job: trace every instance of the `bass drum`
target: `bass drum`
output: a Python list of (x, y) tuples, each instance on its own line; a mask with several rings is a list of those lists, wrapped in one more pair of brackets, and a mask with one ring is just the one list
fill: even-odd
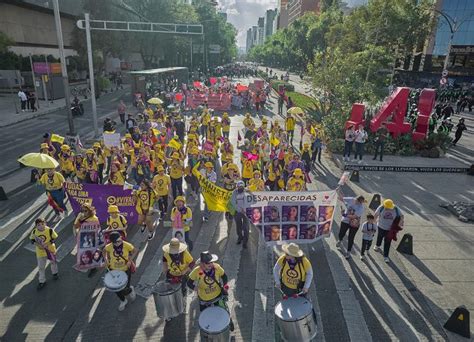
[(230, 316), (228, 312), (224, 309), (215, 305), (214, 307), (209, 307), (201, 312), (199, 318), (199, 322), (201, 341), (214, 342), (226, 342), (230, 341)]
[(126, 273), (126, 272), (118, 270), (112, 270), (108, 272), (107, 272), (104, 277), (103, 279), (104, 285), (106, 289), (112, 292), (118, 292), (124, 289), (127, 285), (128, 281), (128, 277)]
[(316, 319), (312, 304), (309, 300), (303, 297), (298, 297), (296, 298), (288, 298), (277, 303), (274, 310), (278, 325), (280, 330), (281, 336), (284, 341), (311, 341), (317, 334), (317, 326)]
[(154, 287), (153, 293), (157, 314), (160, 318), (168, 319), (176, 317), (183, 313), (185, 308), (183, 294), (181, 290), (181, 283), (177, 284), (173, 284), (169, 282), (165, 281), (161, 281)]

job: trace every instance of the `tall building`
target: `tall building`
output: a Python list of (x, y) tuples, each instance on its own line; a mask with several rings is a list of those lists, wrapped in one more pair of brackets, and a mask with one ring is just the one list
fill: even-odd
[(320, 13), (320, 0), (290, 0), (287, 5), (288, 9), (288, 25), (290, 25), (296, 20), (302, 16), (307, 12)]
[(257, 44), (258, 42), (258, 27), (256, 26), (252, 26), (252, 46), (259, 45)]
[(274, 33), (274, 23), (276, 20), (277, 13), (277, 9), (271, 10), (273, 9), (270, 9), (266, 11), (265, 18), (265, 38), (269, 37), (270, 36)]
[(257, 41), (257, 45), (260, 45), (264, 43), (265, 37), (265, 17), (259, 17), (258, 22), (258, 26)]
[(289, 0), (279, 0), (278, 7), (278, 11), (277, 28), (280, 29), (284, 28), (288, 26), (288, 4)]
[(252, 47), (253, 45), (253, 37), (252, 28), (250, 28), (247, 30), (246, 41), (246, 52), (248, 53)]

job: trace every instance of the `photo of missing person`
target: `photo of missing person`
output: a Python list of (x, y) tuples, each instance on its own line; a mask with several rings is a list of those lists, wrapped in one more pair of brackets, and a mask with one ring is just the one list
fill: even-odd
[(262, 224), (262, 208), (260, 207), (253, 207), (249, 208), (246, 208), (246, 213), (248, 218), (251, 223), (255, 225), (259, 225)]
[(280, 209), (276, 206), (265, 206), (264, 209), (264, 222), (267, 223), (280, 222)]
[(278, 225), (265, 225), (264, 228), (264, 233), (265, 241), (269, 242), (280, 241), (281, 239), (281, 227)]
[(298, 206), (283, 206), (282, 209), (282, 222), (298, 222), (299, 220), (299, 213)]
[(82, 253), (80, 259), (80, 265), (85, 266), (85, 265), (89, 265), (93, 262), (92, 261), (93, 256), (91, 251), (87, 250)]
[(101, 266), (104, 262), (103, 255), (101, 250), (98, 249), (93, 253), (92, 258), (92, 264), (97, 266)]
[(96, 247), (95, 242), (95, 237), (96, 233), (94, 232), (81, 232), (80, 235), (80, 248), (92, 248)]
[(301, 208), (300, 221), (303, 222), (317, 222), (317, 210), (315, 206), (313, 205), (303, 205), (299, 208)]
[(318, 228), (317, 230), (316, 237), (318, 237), (322, 235), (328, 235), (330, 234), (331, 226), (331, 221), (329, 221), (322, 223), (318, 224)]
[(296, 224), (284, 224), (282, 227), (282, 240), (296, 240), (298, 237), (298, 228)]
[(300, 227), (299, 235), (299, 239), (308, 240), (313, 240), (316, 236), (317, 231), (317, 227), (316, 224), (301, 224)]
[(334, 212), (334, 206), (319, 206), (319, 210), (318, 221), (319, 222), (321, 223), (332, 219)]

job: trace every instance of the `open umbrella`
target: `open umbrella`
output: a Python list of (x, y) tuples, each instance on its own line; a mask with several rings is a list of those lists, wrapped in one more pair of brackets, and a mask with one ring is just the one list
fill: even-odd
[(155, 97), (151, 98), (147, 101), (147, 103), (155, 105), (160, 105), (164, 102), (159, 98)]
[(287, 111), (288, 113), (293, 115), (296, 114), (304, 114), (304, 111), (299, 107), (293, 107), (291, 108)]
[(17, 161), (26, 166), (42, 169), (55, 168), (59, 166), (58, 162), (52, 157), (46, 154), (40, 153), (29, 153), (25, 155), (18, 159), (19, 160)]

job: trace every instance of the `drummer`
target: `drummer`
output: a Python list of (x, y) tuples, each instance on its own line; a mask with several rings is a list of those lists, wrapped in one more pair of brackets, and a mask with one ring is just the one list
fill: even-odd
[[(189, 278), (187, 282), (188, 287), (194, 290), (196, 286), (201, 311), (211, 306), (218, 306), (223, 308), (229, 312), (227, 305), (228, 287), (228, 278), (224, 270), (220, 265), (216, 263), (218, 259), (217, 255), (205, 251), (200, 254), (200, 258), (197, 262), (199, 265), (195, 267), (189, 275)], [(234, 327), (232, 320), (230, 322), (230, 329), (232, 332)]]
[(162, 247), (163, 252), (164, 252), (162, 261), (163, 263), (163, 271), (166, 275), (167, 280), (172, 283), (181, 283), (183, 294), (186, 294), (186, 285), (188, 277), (187, 276), (195, 264), (193, 258), (189, 252), (186, 244), (181, 242), (176, 238), (172, 238), (170, 242)]
[(106, 245), (104, 255), (107, 266), (109, 270), (117, 270), (126, 272), (128, 279), (126, 287), (122, 290), (116, 293), (120, 300), (120, 304), (118, 308), (119, 311), (123, 311), (128, 303), (128, 299), (134, 301), (136, 297), (136, 294), (133, 286), (130, 286), (131, 276), (132, 272), (131, 269), (133, 261), (139, 252), (139, 249), (134, 247), (133, 245), (123, 240), (119, 232), (113, 231), (110, 235), (110, 243)]
[(274, 267), (273, 271), (276, 287), (280, 288), (284, 295), (291, 296), (299, 294), (306, 295), (312, 282), (313, 276), (312, 266), (308, 258), (305, 257), (303, 252), (298, 245), (294, 243), (282, 245), (282, 249), (285, 254), (278, 259)]

